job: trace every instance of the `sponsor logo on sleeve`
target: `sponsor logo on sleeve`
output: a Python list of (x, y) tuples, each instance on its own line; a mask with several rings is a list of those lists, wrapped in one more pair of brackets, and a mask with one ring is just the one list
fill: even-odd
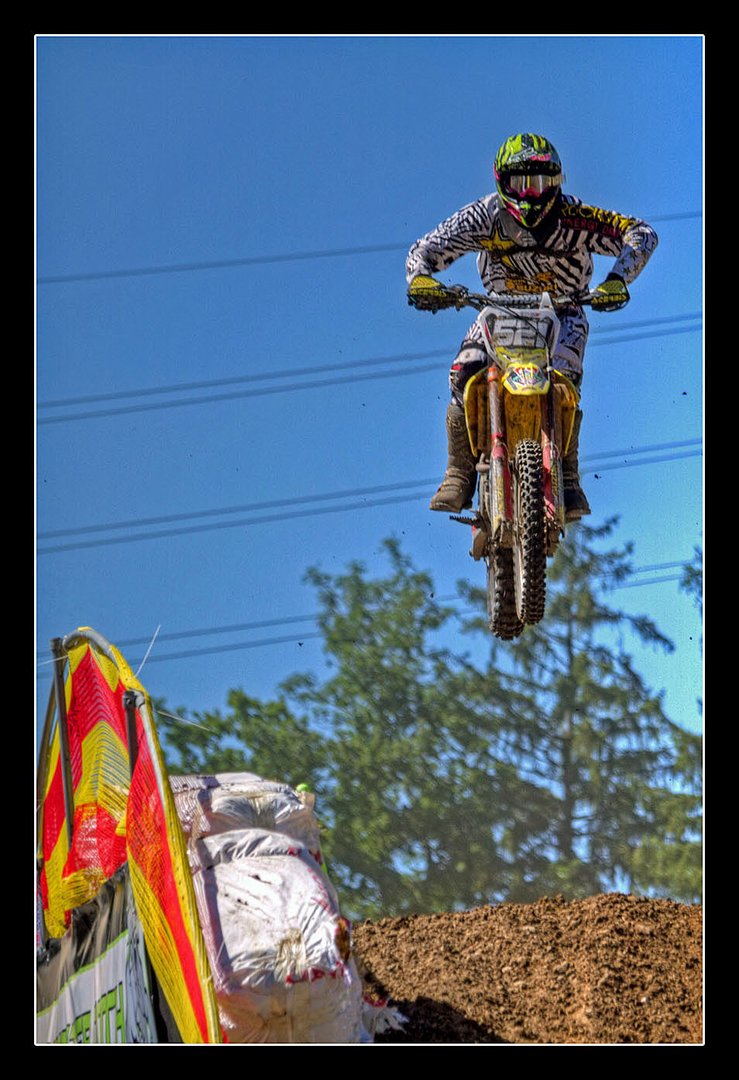
[(614, 212), (583, 204), (562, 206), (561, 216), (566, 227), (573, 229), (597, 233), (609, 237), (618, 238), (623, 237), (626, 231), (637, 223), (636, 219), (627, 217)]

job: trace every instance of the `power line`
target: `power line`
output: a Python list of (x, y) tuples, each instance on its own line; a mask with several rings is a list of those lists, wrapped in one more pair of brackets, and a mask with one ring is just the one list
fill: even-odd
[[(208, 628), (197, 628), (192, 630), (166, 633), (159, 633), (158, 641), (172, 641), (205, 636), (217, 635), (291, 624), (301, 622), (308, 622), (315, 623), (319, 617), (318, 612), (313, 614), (293, 615), (234, 624), (229, 624)], [(140, 638), (122, 640), (118, 643), (119, 647), (147, 645), (151, 638)]]
[(175, 659), (183, 659), (198, 656), (233, 651), (238, 651), (253, 648), (281, 644), (295, 643), (302, 644), (305, 640), (321, 638), (323, 635), (321, 631), (308, 631), (304, 634), (258, 639), (254, 641), (210, 646), (163, 655), (150, 655), (147, 662), (152, 663)]
[[(448, 356), (451, 350), (442, 348), (415, 353), (404, 353), (353, 361), (302, 368), (286, 368), (278, 371), (194, 382), (167, 385), (101, 394), (89, 395), (38, 403), (38, 408), (57, 408), (90, 403), (170, 393), (175, 393), (269, 380), (288, 379), (354, 368), (423, 359), (435, 356)], [(700, 314), (693, 316), (681, 316), (677, 318), (701, 318)]]
[(611, 587), (611, 588), (615, 589), (635, 587), (649, 585), (653, 585), (666, 582), (674, 581), (678, 581), (682, 579), (682, 575), (670, 575), (641, 581), (620, 583)]
[(319, 249), (310, 251), (248, 257), (226, 260), (202, 261), (197, 262), (92, 272), (76, 274), (47, 276), (36, 279), (38, 284), (55, 284), (132, 277), (161, 275), (165, 274), (233, 268), (325, 258), (371, 254), (410, 249), (410, 245), (387, 244), (329, 249)]
[[(183, 640), (287, 625), (304, 622), (309, 623), (316, 623), (320, 617), (319, 611), (309, 614), (298, 614), (209, 627), (200, 627), (189, 630), (159, 633), (156, 638), (158, 642)], [(688, 560), (659, 563), (635, 568), (629, 572), (629, 576), (678, 568), (684, 568)], [(117, 647), (124, 648), (151, 644), (152, 639), (149, 635), (141, 637), (122, 639), (117, 642)], [(466, 598), (456, 593), (431, 597), (436, 605), (457, 602)], [(673, 579), (680, 580), (680, 574)], [(635, 582), (640, 585), (645, 582)]]
[[(403, 503), (416, 499), (425, 498), (427, 493), (391, 496), (379, 499), (366, 499), (341, 506), (313, 508), (301, 511), (286, 511), (233, 521), (219, 522), (152, 531), (147, 533), (117, 537), (106, 537), (93, 540), (65, 543), (37, 549), (39, 555), (138, 542), (230, 528), (243, 527), (307, 517), (320, 516), (332, 513), (341, 513)], [(591, 472), (612, 470), (646, 464), (662, 463), (700, 455), (702, 451), (698, 449), (679, 454), (634, 461), (608, 464), (583, 471)]]
[[(50, 416), (39, 418), (38, 425), (62, 424), (81, 420), (98, 419), (189, 406), (206, 404), (328, 387), (344, 384), (411, 376), (432, 371), (439, 372), (438, 364), (434, 363), (395, 371), (387, 371), (347, 376), (333, 379), (308, 381), (287, 386), (260, 387), (242, 391), (185, 398), (172, 401), (131, 405), (108, 409), (93, 410), (60, 416)], [(696, 332), (702, 328), (698, 325), (659, 330), (633, 335), (628, 335), (591, 342), (590, 348), (677, 334)], [(340, 367), (350, 369), (355, 365), (348, 363)], [(421, 355), (434, 355), (439, 353), (427, 353)]]
[[(37, 279), (38, 284), (56, 284), (133, 277), (234, 268), (324, 258), (372, 254), (395, 251), (409, 251), (410, 243), (390, 243), (388, 244), (370, 245), (256, 256), (226, 260), (204, 261), (73, 274), (44, 276)], [(652, 216), (646, 219), (652, 222), (682, 220), (702, 217), (702, 210)]]
[(420, 486), (427, 487), (436, 482), (434, 477), (370, 487), (347, 489), (313, 495), (266, 501), (220, 508), (129, 520), (39, 533), (39, 539), (48, 539), (88, 533), (132, 528), (235, 513), (250, 512), (285, 506), (288, 501), (290, 506), (380, 493), (407, 489)]
[[(439, 370), (438, 363), (403, 370), (347, 376), (343, 378), (311, 381), (285, 387), (264, 387), (238, 392), (195, 397), (166, 402), (134, 405), (105, 410), (95, 410), (64, 416), (43, 417), (38, 420), (38, 425), (58, 424), (81, 420), (107, 418), (115, 416), (196, 405), (208, 404), (245, 398), (266, 396), (281, 393), (291, 393), (296, 391), (330, 387), (342, 384), (401, 377)], [(351, 368), (351, 363), (345, 366)]]
[[(158, 525), (209, 517), (220, 517), (228, 514), (261, 511), (285, 506), (286, 499), (280, 499), (165, 515), (146, 517), (71, 528), (45, 531), (38, 534), (38, 540), (55, 539), (64, 537)], [(292, 497), (288, 501), (291, 506), (383, 493), (433, 485), (438, 478), (430, 477), (362, 488), (346, 489), (303, 496)], [(700, 446), (702, 439), (692, 439), (595, 453), (582, 457), (582, 463), (646, 453), (662, 452)]]
[(581, 470), (582, 474), (596, 474), (621, 468), (669, 462), (702, 455), (702, 451), (696, 450), (668, 456), (653, 457), (640, 459), (629, 462), (604, 464)]
[(627, 456), (635, 454), (660, 452), (668, 450), (702, 446), (702, 439), (697, 438), (689, 440), (673, 441), (668, 443), (644, 445), (620, 450), (604, 451), (586, 455), (580, 460), (584, 463), (609, 458)]
[[(300, 643), (309, 639), (322, 638), (322, 631), (310, 631), (303, 634), (289, 635), (271, 638), (265, 638), (247, 642), (233, 643), (226, 646), (211, 646), (158, 656), (150, 655), (148, 662), (182, 659), (202, 655), (219, 653), (225, 651), (234, 651), (279, 644)], [(632, 582), (624, 583), (611, 587), (617, 588), (647, 586), (681, 580), (681, 575), (670, 575)], [(462, 611), (452, 612), (457, 615), (474, 614), (478, 609), (468, 609)], [(460, 597), (439, 598), (439, 602), (449, 602)]]
[[(410, 496), (401, 495), (375, 500), (367, 500), (338, 507), (326, 507), (296, 512), (285, 510), (279, 513), (254, 518), (162, 530), (134, 536), (117, 537), (63, 544), (38, 549), (38, 554), (42, 555), (67, 551), (129, 543), (144, 540), (160, 539), (180, 535), (186, 535), (202, 532), (282, 521), (292, 521), (298, 518), (317, 516), (333, 513), (344, 512), (407, 502)], [(426, 497), (424, 493), (410, 498)]]
[[(447, 349), (426, 350), (422, 352), (393, 354), (383, 357), (376, 357), (355, 361), (321, 365), (297, 369), (293, 368), (261, 373), (184, 383), (164, 385), (154, 387), (78, 396), (36, 403), (39, 409), (68, 407), (77, 405), (172, 393), (183, 393), (191, 391), (270, 380), (302, 378), (306, 376), (353, 368), (424, 359), (436, 356), (452, 356), (453, 350), (451, 346)], [(670, 323), (701, 320), (701, 312), (694, 313), (660, 317), (634, 321), (619, 324), (619, 331)], [(596, 327), (590, 329), (590, 337), (596, 334), (613, 333), (613, 328)]]
[[(256, 639), (249, 641), (208, 646), (157, 655), (153, 654), (148, 657), (147, 664), (194, 657), (275, 645), (297, 643), (301, 645), (304, 641), (323, 637), (323, 631), (308, 631), (301, 633)], [(259, 621), (159, 635), (158, 641), (183, 639), (258, 628), (274, 625), (284, 625), (301, 621), (316, 622), (319, 617), (317, 613), (313, 615), (286, 616), (278, 619)], [(671, 575), (623, 583), (610, 588), (639, 587), (680, 580), (682, 575)], [(151, 638), (146, 637), (118, 641), (118, 648), (148, 644)], [(437, 597), (436, 603), (450, 603), (464, 598), (455, 595)], [(476, 613), (477, 609), (467, 609), (459, 611), (450, 610), (458, 616)], [(682, 563), (656, 564), (652, 569), (668, 568)], [(632, 570), (633, 574), (644, 572), (650, 568), (646, 568)]]
[(632, 575), (669, 569), (682, 568), (689, 564), (690, 560), (657, 563), (635, 568), (629, 572)]
[[(231, 507), (96, 525), (73, 529), (50, 531), (39, 536), (45, 539), (132, 528), (209, 516), (221, 516), (229, 513), (254, 512), (278, 506), (284, 507), (286, 500), (282, 499)], [(40, 554), (83, 547), (89, 547), (205, 531), (222, 528), (284, 520), (286, 516), (284, 509), (280, 514), (200, 526), (186, 526), (182, 528), (119, 538), (105, 538), (101, 540), (39, 549)], [(432, 486), (437, 480), (433, 477), (367, 488), (339, 491), (299, 497), (289, 500), (290, 505), (306, 504), (389, 491)], [(596, 465), (582, 472), (605, 471), (644, 464), (660, 463), (700, 455), (700, 448), (682, 453), (612, 464)], [(605, 452), (584, 458), (583, 462), (658, 450), (700, 445), (700, 439), (626, 450)], [(403, 495), (395, 498), (367, 501), (347, 506), (333, 507), (295, 514), (291, 512), (290, 517), (307, 516), (389, 504), (407, 501), (407, 496)], [(409, 497), (418, 498), (421, 494)]]

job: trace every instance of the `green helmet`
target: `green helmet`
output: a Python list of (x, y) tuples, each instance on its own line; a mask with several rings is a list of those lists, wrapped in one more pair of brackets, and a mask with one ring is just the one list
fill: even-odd
[(525, 228), (533, 228), (541, 222), (555, 204), (563, 179), (561, 162), (555, 147), (544, 137), (529, 132), (509, 137), (500, 148), (495, 158), (494, 169), (497, 191), (504, 208)]

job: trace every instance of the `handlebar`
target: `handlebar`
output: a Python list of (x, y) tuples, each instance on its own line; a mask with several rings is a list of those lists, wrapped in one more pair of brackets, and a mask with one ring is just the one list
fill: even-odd
[[(546, 293), (517, 294), (513, 293), (497, 294), (482, 294), (471, 292), (464, 286), (460, 285), (444, 286), (444, 296), (454, 300), (453, 306), (459, 311), (464, 307), (472, 307), (481, 312), (486, 307), (498, 305), (509, 308), (517, 307), (526, 308), (534, 308), (540, 306)], [(548, 297), (554, 309), (570, 307), (574, 305), (585, 306), (591, 305), (594, 293), (591, 292), (562, 297)]]

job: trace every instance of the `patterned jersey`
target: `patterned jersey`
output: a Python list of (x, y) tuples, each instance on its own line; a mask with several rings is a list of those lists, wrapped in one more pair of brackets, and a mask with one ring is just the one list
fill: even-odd
[(465, 253), (477, 252), (478, 271), (487, 292), (549, 292), (552, 296), (587, 291), (593, 271), (593, 255), (613, 256), (616, 260), (610, 271), (619, 274), (628, 285), (641, 272), (658, 243), (656, 232), (643, 221), (589, 205), (572, 196), (563, 194), (543, 223), (534, 233), (525, 229), (500, 207), (497, 194), (493, 193), (465, 206), (415, 243), (407, 254), (406, 269), (408, 283), (418, 274), (432, 275), (445, 269)]

